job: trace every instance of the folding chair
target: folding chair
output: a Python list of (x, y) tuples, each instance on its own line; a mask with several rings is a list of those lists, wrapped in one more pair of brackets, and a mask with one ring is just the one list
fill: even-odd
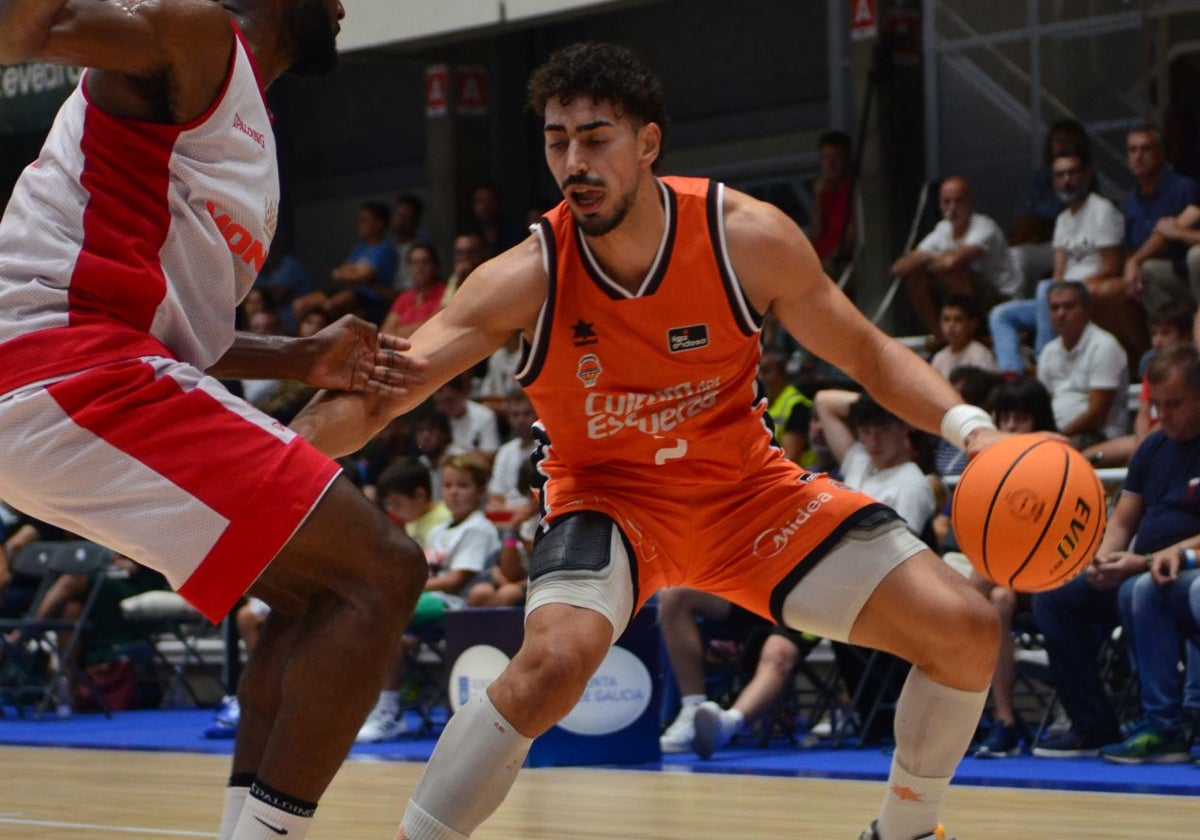
[(151, 650), (161, 674), (169, 675), (163, 682), (164, 695), (169, 705), (179, 705), (179, 700), (186, 695), (191, 705), (204, 705), (190, 672), (199, 671), (198, 675), (213, 683), (223, 696), (234, 693), (222, 677), (218, 667), (212, 664), (204, 648), (215, 642), (221, 645), (219, 631), (177, 593), (169, 591), (149, 591), (123, 599), (120, 605), (122, 615), (128, 623), (142, 633)]
[[(84, 670), (75, 663), (87, 623), (112, 555), (111, 550), (87, 541), (63, 542), (40, 542), (30, 545), (13, 560), (13, 570), (27, 575), (40, 577), (41, 581), (29, 610), (24, 618), (0, 620), (0, 640), (9, 674), (2, 689), (2, 695), (23, 716), (25, 706), (32, 706), (35, 718), (40, 717), (51, 704), (62, 697), (63, 688), (73, 678), (93, 695), (100, 709), (109, 717), (111, 711), (100, 692)], [(67, 574), (84, 576), (87, 581), (87, 593), (78, 616), (72, 619), (37, 617), (42, 605), (55, 580)], [(70, 636), (70, 640), (64, 648), (62, 638)]]

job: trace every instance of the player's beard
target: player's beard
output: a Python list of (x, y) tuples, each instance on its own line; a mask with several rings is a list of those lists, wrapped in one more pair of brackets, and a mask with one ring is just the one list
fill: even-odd
[(299, 0), (292, 15), (289, 34), (295, 58), (290, 68), (291, 73), (301, 76), (315, 76), (328, 74), (336, 68), (339, 59), (336, 42), (339, 26), (331, 16), (323, 0)]
[(582, 217), (576, 214), (576, 222), (585, 235), (597, 237), (606, 235), (618, 227), (624, 220), (632, 207), (635, 191), (631, 190), (619, 197), (616, 207), (609, 216), (596, 216)]

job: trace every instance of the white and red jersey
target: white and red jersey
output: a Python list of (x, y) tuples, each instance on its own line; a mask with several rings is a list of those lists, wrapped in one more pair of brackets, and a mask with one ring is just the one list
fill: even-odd
[(49, 381), (111, 361), (154, 355), (172, 357), (204, 370), (218, 360), (234, 342), (234, 314), (265, 260), (277, 222), (279, 190), (275, 142), (261, 82), (251, 56), (235, 24), (235, 44), (224, 88), (207, 112), (189, 123), (176, 125), (121, 119), (101, 111), (87, 96), (87, 74), (61, 108), (39, 157), (20, 177), (0, 225), (0, 351), (6, 363), (0, 371), (0, 395), (35, 382)]

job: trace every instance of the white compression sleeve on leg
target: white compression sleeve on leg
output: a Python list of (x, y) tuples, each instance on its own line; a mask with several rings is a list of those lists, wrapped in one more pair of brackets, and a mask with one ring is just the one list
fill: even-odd
[(895, 715), (896, 748), (877, 831), (881, 839), (922, 837), (933, 831), (939, 820), (943, 795), (976, 730), (987, 696), (987, 690), (977, 692), (955, 689), (935, 682), (914, 666), (910, 672), (900, 695)]
[(455, 713), (445, 727), (402, 820), (403, 835), (408, 840), (464, 840), (500, 805), (514, 782), (532, 743), (532, 739), (522, 735), (498, 712), (485, 692), (480, 697)]

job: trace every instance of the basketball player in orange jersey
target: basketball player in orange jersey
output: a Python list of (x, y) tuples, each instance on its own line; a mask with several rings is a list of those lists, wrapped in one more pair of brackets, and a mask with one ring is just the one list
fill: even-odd
[(218, 622), (250, 586), (273, 610), (240, 685), (241, 722), (220, 836), (224, 840), (301, 840), (322, 793), (344, 758), (382, 683), (384, 668), (427, 573), (422, 552), (351, 484), (329, 458), (207, 377), (296, 378), (321, 387), (386, 391), (404, 379), (386, 367), (397, 344), (385, 339), (381, 354), (374, 326), (347, 318), (307, 340), (234, 334), (234, 316), (269, 248), (280, 205), (275, 143), (262, 89), (285, 71), (324, 71), (336, 64), (335, 35), (344, 10), (338, 0), (0, 0), (0, 64), (45, 60), (90, 67), (60, 111), (37, 161), (19, 177), (0, 226), (0, 441), (4, 441), (0, 497), (32, 515), (99, 542), (160, 571), (207, 617)]
[(352, 451), (390, 419), (521, 332), (528, 346), (518, 379), (537, 408), (540, 450), (535, 453), (546, 516), (532, 558), (524, 646), (484, 696), (453, 715), (403, 818), (399, 838), (449, 840), (468, 837), (505, 797), (533, 739), (566, 715), (636, 609), (661, 587), (684, 586), (711, 592), (795, 629), (890, 651), (915, 663), (896, 712), (897, 746), (882, 812), (862, 836), (874, 840), (940, 839), (939, 804), (979, 720), (998, 649), (998, 621), (988, 603), (911, 533), (893, 511), (823, 475), (806, 473), (774, 446), (765, 393), (756, 383), (761, 315), (771, 309), (801, 342), (864, 384), (879, 401), (912, 424), (976, 451), (1000, 436), (983, 410), (963, 405), (954, 389), (914, 354), (873, 327), (826, 276), (802, 232), (776, 208), (707, 180), (656, 177), (666, 122), (658, 80), (624, 48), (584, 43), (557, 52), (530, 80), (531, 107), (544, 118), (545, 156), (565, 200), (540, 221), (531, 238), (475, 270), (448, 307), (414, 333), (412, 353), (428, 359), (427, 381), (402, 398), (331, 394), (299, 417), (294, 426), (328, 453)]

